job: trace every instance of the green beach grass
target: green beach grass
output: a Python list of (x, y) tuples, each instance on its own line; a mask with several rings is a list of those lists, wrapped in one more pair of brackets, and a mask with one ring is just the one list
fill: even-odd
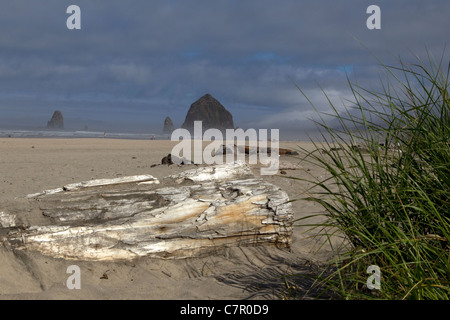
[[(374, 92), (358, 86), (347, 78), (354, 100), (343, 114), (328, 98), (332, 112), (331, 116), (341, 124), (339, 128), (328, 126), (325, 120), (315, 121), (322, 132), (323, 142), (316, 143), (317, 150), (310, 152), (303, 151), (302, 161), (317, 163), (330, 175), (319, 181), (313, 180), (314, 186), (302, 200), (318, 202), (325, 210), (323, 223), (308, 224), (308, 217), (296, 222), (321, 231), (319, 236), (329, 243), (332, 237), (341, 237), (345, 246), (335, 248), (335, 257), (327, 271), (317, 278), (316, 285), (342, 299), (448, 299), (450, 295), (450, 121), (449, 79), (450, 65), (444, 64), (443, 57), (437, 62), (428, 55), (426, 62), (417, 58), (414, 63), (405, 63), (400, 60), (399, 66), (381, 65), (387, 77), (380, 79), (382, 92)], [(367, 268), (373, 265), (379, 267), (380, 273), (379, 289), (373, 288)], [(320, 114), (304, 92), (298, 88), (316, 110)]]

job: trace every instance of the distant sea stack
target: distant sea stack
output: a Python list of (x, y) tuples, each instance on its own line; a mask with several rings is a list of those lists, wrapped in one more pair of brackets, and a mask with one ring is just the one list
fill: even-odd
[(64, 129), (64, 122), (63, 117), (61, 112), (57, 110), (57, 111), (54, 112), (52, 117), (50, 121), (48, 121), (47, 126), (48, 129)]
[(167, 116), (165, 119), (164, 123), (163, 132), (165, 134), (170, 134), (175, 130), (174, 127), (173, 123), (170, 117)]
[(211, 128), (215, 128), (223, 131), (226, 129), (234, 129), (234, 125), (232, 116), (230, 112), (226, 110), (224, 106), (217, 100), (209, 94), (206, 94), (198, 100), (192, 104), (187, 114), (184, 122), (182, 128), (186, 129), (192, 132), (194, 127), (194, 121), (202, 121), (202, 125), (203, 131)]

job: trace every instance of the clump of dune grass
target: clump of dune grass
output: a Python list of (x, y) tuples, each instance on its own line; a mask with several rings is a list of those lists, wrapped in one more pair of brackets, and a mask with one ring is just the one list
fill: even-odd
[[(314, 224), (313, 228), (328, 230), (326, 242), (333, 236), (342, 236), (348, 245), (336, 253), (336, 259), (331, 263), (335, 271), (319, 280), (320, 284), (345, 299), (448, 299), (450, 295), (450, 120), (449, 76), (450, 64), (445, 65), (442, 58), (437, 64), (429, 55), (426, 63), (417, 58), (414, 63), (404, 63), (401, 59), (398, 67), (381, 64), (387, 78), (380, 78), (382, 90), (377, 92), (362, 88), (348, 80), (354, 100), (343, 113), (328, 99), (332, 111), (331, 116), (339, 122), (340, 126), (331, 128), (323, 119), (316, 122), (321, 129), (324, 142), (316, 144), (317, 150), (307, 153), (304, 160), (319, 164), (330, 175), (325, 179), (314, 182), (315, 190), (302, 200), (318, 202), (325, 210), (325, 222)], [(368, 277), (367, 268), (372, 265), (378, 266), (380, 271), (380, 289), (368, 287)]]

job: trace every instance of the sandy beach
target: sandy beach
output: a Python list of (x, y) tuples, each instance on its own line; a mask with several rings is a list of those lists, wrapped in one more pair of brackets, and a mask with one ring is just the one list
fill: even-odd
[[(228, 248), (219, 253), (202, 257), (177, 260), (167, 260), (144, 257), (130, 261), (104, 262), (70, 261), (45, 256), (36, 252), (18, 253), (8, 249), (4, 244), (0, 246), (0, 299), (282, 299), (287, 297), (285, 279), (290, 275), (310, 274), (316, 266), (330, 258), (329, 248), (325, 246), (319, 250), (319, 242), (311, 238), (312, 233), (295, 222), (291, 250), (268, 247), (238, 247)], [(160, 165), (162, 157), (170, 153), (176, 142), (159, 140), (79, 139), (27, 139), (5, 138), (0, 140), (0, 211), (15, 214), (23, 225), (30, 225), (41, 219), (37, 212), (28, 212), (23, 197), (30, 194), (76, 182), (104, 178), (113, 178), (134, 175), (150, 174), (159, 179), (194, 167), (194, 165)], [(299, 156), (281, 155), (280, 160), (302, 165), (299, 169), (292, 170), (286, 169), (283, 174), (261, 177), (267, 181), (276, 185), (286, 192), (291, 200), (301, 198), (311, 185), (307, 183), (286, 178), (290, 176), (302, 178), (321, 177), (325, 172), (310, 164), (301, 162)], [(321, 213), (323, 208), (315, 204), (296, 200), (293, 204), (294, 219)], [(66, 285), (68, 267), (74, 264), (81, 269), (81, 290), (69, 290)], [(295, 277), (296, 294), (300, 297), (310, 298), (313, 293), (307, 293), (312, 281), (306, 277)], [(309, 142), (280, 142), (280, 147), (296, 149), (300, 146), (309, 149), (314, 148)], [(0, 236), (3, 240), (8, 229), (0, 229)], [(260, 175), (259, 167), (254, 167), (253, 171), (256, 176)]]

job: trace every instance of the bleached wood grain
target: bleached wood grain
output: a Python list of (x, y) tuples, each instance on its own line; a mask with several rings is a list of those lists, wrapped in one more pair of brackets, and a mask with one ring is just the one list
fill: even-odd
[(49, 220), (49, 225), (32, 226), (24, 230), (18, 229), (10, 232), (9, 241), (19, 249), (34, 250), (58, 258), (84, 260), (106, 260), (129, 259), (141, 256), (149, 256), (163, 258), (185, 258), (220, 249), (229, 246), (252, 245), (274, 245), (282, 247), (290, 247), (292, 228), (292, 212), (287, 194), (276, 186), (253, 176), (248, 166), (242, 163), (235, 163), (209, 167), (197, 168), (163, 179), (161, 184), (140, 184), (144, 180), (153, 181), (151, 176), (131, 177), (116, 179), (102, 179), (87, 183), (69, 185), (63, 192), (49, 193), (40, 193), (35, 203)]

